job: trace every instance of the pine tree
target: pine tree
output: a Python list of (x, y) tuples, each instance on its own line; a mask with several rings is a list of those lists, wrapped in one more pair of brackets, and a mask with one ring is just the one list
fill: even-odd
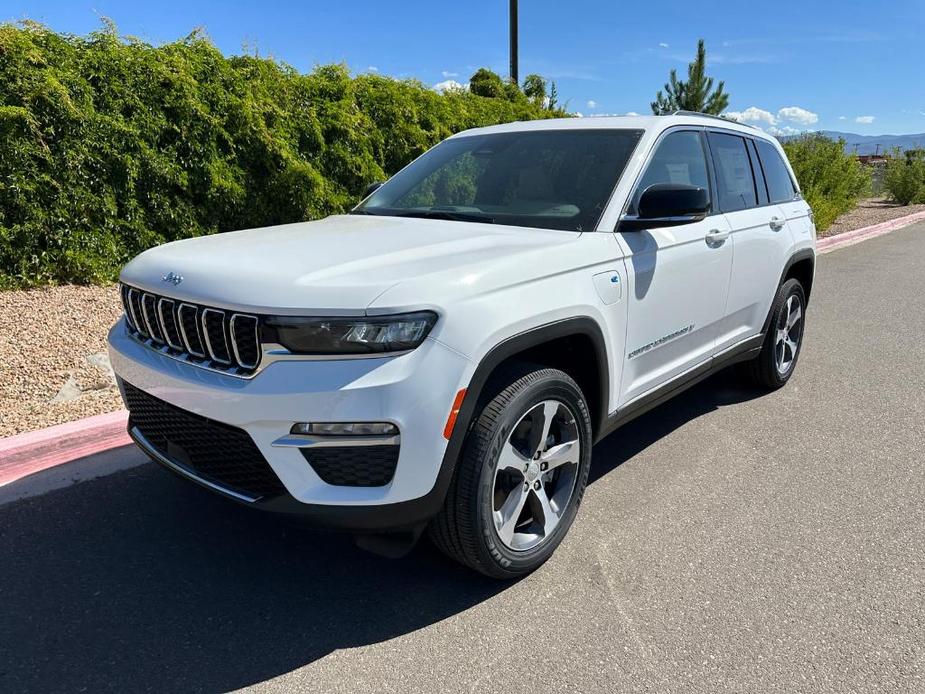
[(706, 59), (704, 42), (701, 38), (698, 43), (696, 60), (688, 65), (688, 81), (678, 80), (676, 70), (671, 69), (669, 81), (665, 86), (665, 94), (661, 91), (657, 92), (656, 100), (651, 103), (652, 112), (658, 116), (680, 110), (699, 112), (716, 115), (721, 113), (728, 107), (729, 95), (724, 92), (724, 82), (720, 81), (713, 91), (714, 79), (705, 75)]

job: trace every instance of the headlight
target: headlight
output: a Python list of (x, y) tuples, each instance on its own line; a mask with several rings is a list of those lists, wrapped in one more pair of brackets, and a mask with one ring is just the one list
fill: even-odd
[(263, 342), (277, 342), (294, 353), (322, 355), (333, 354), (366, 354), (410, 351), (421, 344), (437, 321), (437, 314), (427, 311), (412, 313), (375, 317), (339, 318), (272, 316), (265, 319)]

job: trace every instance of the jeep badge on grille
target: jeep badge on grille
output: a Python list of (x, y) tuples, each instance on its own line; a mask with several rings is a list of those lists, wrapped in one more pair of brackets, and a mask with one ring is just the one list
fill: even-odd
[(173, 284), (174, 286), (179, 285), (183, 281), (183, 277), (178, 274), (173, 272), (169, 272), (162, 277), (162, 281)]

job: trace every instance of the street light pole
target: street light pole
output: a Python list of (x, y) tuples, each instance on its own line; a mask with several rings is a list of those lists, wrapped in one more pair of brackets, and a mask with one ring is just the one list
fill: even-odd
[(509, 0), (510, 14), (510, 79), (512, 83), (516, 85), (519, 83), (518, 70), (518, 0)]

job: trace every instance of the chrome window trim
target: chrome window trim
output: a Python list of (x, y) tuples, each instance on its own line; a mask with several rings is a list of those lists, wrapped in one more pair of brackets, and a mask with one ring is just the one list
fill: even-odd
[[(148, 292), (142, 293), (141, 306), (142, 312), (150, 339), (159, 344), (164, 344), (164, 340), (156, 336), (154, 331), (151, 327), (151, 322), (146, 305), (145, 298), (150, 296), (152, 299), (156, 310), (158, 301), (158, 297), (155, 295)], [(163, 332), (155, 317), (155, 323), (163, 335)]]
[(200, 344), (205, 344), (199, 333), (199, 307), (185, 302), (181, 302), (177, 310), (179, 330), (183, 341), (186, 352), (195, 357), (200, 358), (206, 358), (205, 352), (199, 352), (192, 349), (187, 335), (182, 317), (182, 311), (185, 306), (194, 310), (194, 325), (196, 326), (197, 336), (200, 340)]
[(176, 302), (172, 299), (161, 297), (157, 303), (157, 308), (158, 316), (166, 344), (171, 347), (178, 350), (182, 350), (184, 346), (177, 344), (173, 344), (170, 339), (169, 331), (166, 330), (166, 322), (164, 319), (164, 304), (167, 303), (171, 304), (171, 313), (177, 326), (179, 334), (179, 322), (176, 316), (173, 312), (173, 308)]
[[(232, 352), (235, 360), (242, 368), (253, 369), (260, 363), (261, 349), (259, 334), (259, 319), (255, 316), (250, 314), (234, 313), (229, 322), (229, 333), (232, 345)], [(257, 349), (257, 361), (250, 363), (246, 363), (240, 358), (235, 331), (235, 320), (239, 318), (246, 318), (254, 321), (254, 343)]]
[(225, 312), (221, 310), (212, 308), (203, 308), (200, 317), (202, 332), (206, 348), (212, 361), (225, 365), (232, 365), (230, 358), (227, 360), (217, 357), (210, 340), (207, 322), (207, 315), (211, 313), (219, 314), (222, 326), (222, 335), (226, 353), (231, 357), (231, 351), (228, 346), (227, 336), (225, 333)]

